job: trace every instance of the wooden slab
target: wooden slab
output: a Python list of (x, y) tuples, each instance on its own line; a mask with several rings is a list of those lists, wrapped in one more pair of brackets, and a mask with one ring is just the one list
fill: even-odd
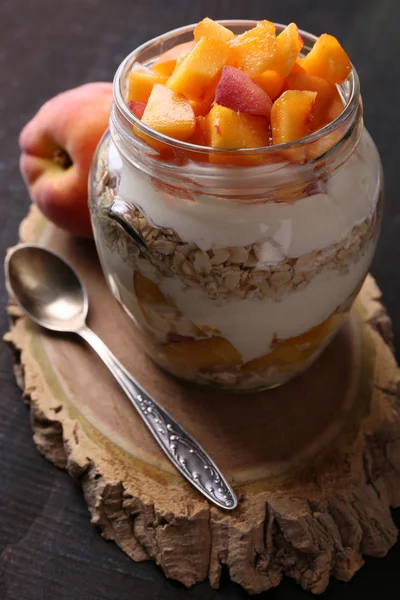
[(284, 574), (297, 580), (302, 587), (315, 593), (323, 592), (332, 576), (347, 582), (363, 563), (363, 555), (384, 556), (398, 537), (389, 509), (400, 504), (400, 449), (399, 370), (392, 352), (391, 323), (381, 303), (381, 294), (371, 276), (367, 280), (347, 323), (315, 365), (307, 373), (279, 389), (255, 394), (221, 393), (184, 384), (165, 375), (137, 350), (137, 342), (128, 318), (107, 289), (92, 242), (73, 239), (46, 222), (34, 207), (20, 228), (20, 240), (40, 243), (59, 252), (75, 266), (88, 287), (90, 303), (89, 323), (122, 362), (210, 453), (232, 484), (240, 500), (238, 509), (228, 513), (210, 505), (174, 470), (99, 359), (77, 337), (61, 337), (44, 332), (27, 320), (9, 299), (10, 330), (4, 337), (15, 351), (17, 376), (25, 401), (30, 403), (34, 440), (41, 453), (80, 482), (94, 522), (100, 526), (103, 536), (114, 541), (134, 560), (154, 559), (167, 576), (189, 586), (208, 577), (212, 586), (218, 588), (222, 569), (225, 565), (232, 579), (250, 592), (257, 593), (278, 585)]

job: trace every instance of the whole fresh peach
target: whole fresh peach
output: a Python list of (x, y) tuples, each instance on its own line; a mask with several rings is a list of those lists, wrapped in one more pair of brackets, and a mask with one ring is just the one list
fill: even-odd
[(64, 92), (54, 97), (44, 104), (33, 118), (22, 130), (19, 141), (21, 151), (20, 169), (32, 199), (46, 217), (58, 226), (75, 235), (84, 236), (91, 236), (92, 232), (88, 207), (88, 178), (91, 162), (97, 145), (108, 125), (112, 96), (112, 83), (97, 82), (87, 84)]

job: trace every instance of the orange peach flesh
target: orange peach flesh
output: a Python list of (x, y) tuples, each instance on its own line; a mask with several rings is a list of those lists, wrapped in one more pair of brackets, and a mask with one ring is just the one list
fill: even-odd
[(152, 91), (141, 121), (156, 131), (179, 140), (187, 140), (194, 134), (196, 122), (195, 115), (188, 99), (182, 94), (175, 92), (160, 84), (155, 84)]
[[(172, 123), (170, 128), (165, 121), (162, 128), (170, 131), (170, 136), (182, 140), (189, 139), (195, 144), (196, 140), (207, 141), (213, 148), (252, 148), (251, 143), (266, 145), (270, 143), (270, 132), (266, 123), (264, 130), (252, 120), (224, 116), (214, 123), (216, 108), (215, 94), (223, 67), (229, 68), (233, 67), (249, 75), (257, 86), (267, 93), (273, 102), (272, 144), (282, 144), (304, 137), (326, 124), (335, 113), (338, 104), (335, 99), (338, 95), (334, 83), (341, 82), (347, 77), (351, 65), (346, 53), (335, 38), (326, 34), (320, 36), (309, 54), (305, 57), (299, 56), (303, 43), (295, 23), (291, 23), (276, 36), (275, 25), (269, 21), (259, 21), (255, 27), (237, 36), (227, 28), (208, 18), (199, 22), (194, 31), (194, 40), (170, 49), (156, 60), (150, 72), (139, 72), (132, 76), (132, 97), (146, 101), (152, 81), (157, 81), (171, 90), (184, 95), (189, 101), (195, 117), (204, 116), (208, 125), (207, 137), (199, 129), (188, 138)], [(224, 162), (234, 164), (260, 164), (259, 157), (256, 162), (231, 155), (223, 157), (210, 153), (209, 158), (212, 162)], [(305, 162), (312, 155), (302, 150), (282, 153), (290, 161)], [(258, 115), (256, 107), (247, 108), (247, 96), (245, 106), (238, 109), (226, 101), (219, 103), (229, 108), (253, 115)], [(283, 97), (290, 90), (299, 101), (299, 110), (295, 106), (295, 102)], [(224, 125), (225, 121), (238, 128), (229, 135)], [(233, 101), (240, 95), (233, 90), (229, 97)], [(248, 98), (256, 97), (256, 89), (249, 90)], [(220, 120), (224, 133), (220, 134)], [(155, 147), (159, 145), (149, 141)]]
[(211, 39), (203, 37), (174, 72), (169, 79), (167, 83), (167, 87), (172, 90), (183, 94), (191, 100), (201, 102), (207, 94), (207, 89), (214, 84), (216, 78), (221, 72), (224, 65), (228, 63), (231, 57), (231, 49), (226, 43), (216, 39)]

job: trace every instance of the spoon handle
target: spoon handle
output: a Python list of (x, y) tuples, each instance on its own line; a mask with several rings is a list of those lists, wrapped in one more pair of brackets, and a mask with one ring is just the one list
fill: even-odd
[(234, 509), (237, 505), (237, 500), (233, 491), (215, 464), (203, 449), (140, 385), (128, 372), (96, 334), (86, 326), (76, 331), (97, 353), (109, 369), (122, 388), (165, 453), (174, 465), (192, 485), (198, 489), (206, 498), (218, 506), (225, 509)]

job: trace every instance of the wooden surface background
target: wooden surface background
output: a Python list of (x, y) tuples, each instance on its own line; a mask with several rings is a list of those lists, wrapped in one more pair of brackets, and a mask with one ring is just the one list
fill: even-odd
[[(300, 27), (318, 34), (327, 31), (338, 36), (353, 59), (361, 79), (366, 123), (381, 152), (386, 178), (386, 212), (381, 239), (372, 270), (383, 292), (386, 305), (393, 320), (395, 339), (400, 348), (400, 243), (400, 209), (398, 201), (399, 123), (400, 89), (398, 85), (400, 42), (398, 27), (400, 16), (400, 0), (272, 0), (268, 4), (262, 0), (206, 0), (196, 3), (185, 0), (70, 0), (62, 3), (51, 0), (0, 0), (0, 176), (2, 217), (0, 221), (0, 241), (2, 253), (16, 241), (18, 223), (26, 212), (29, 200), (18, 171), (18, 132), (45, 100), (62, 90), (93, 80), (111, 80), (120, 61), (136, 45), (164, 31), (199, 19), (206, 15), (215, 18), (269, 18), (279, 22), (296, 21)], [(33, 446), (28, 411), (22, 402), (12, 372), (11, 355), (3, 344), (0, 353), (0, 598), (6, 600), (104, 600), (179, 600), (183, 598), (193, 600), (236, 599), (248, 597), (237, 586), (226, 583), (219, 592), (212, 591), (206, 583), (188, 590), (166, 579), (153, 563), (135, 564), (113, 544), (105, 542), (92, 525), (80, 491), (66, 474), (44, 460)], [(349, 584), (332, 583), (323, 599), (355, 599), (368, 592), (386, 599), (398, 598), (400, 593), (400, 547), (399, 543), (384, 560), (370, 560)], [(270, 600), (294, 600), (309, 596), (288, 580), (278, 588), (267, 593)], [(1, 316), (2, 333), (8, 327), (3, 310)], [(5, 289), (1, 287), (1, 301), (5, 303)], [(400, 527), (400, 512), (394, 515)]]

